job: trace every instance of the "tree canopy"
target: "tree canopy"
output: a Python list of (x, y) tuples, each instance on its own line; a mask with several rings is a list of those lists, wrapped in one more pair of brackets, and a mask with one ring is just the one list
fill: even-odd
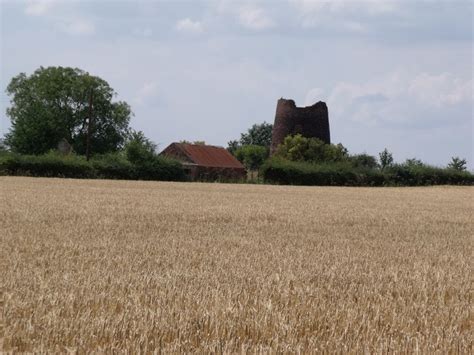
[(15, 152), (26, 154), (41, 154), (57, 147), (59, 141), (66, 139), (72, 146), (75, 152), (79, 154), (84, 154), (86, 150), (86, 138), (89, 120), (89, 107), (92, 94), (92, 111), (90, 147), (92, 153), (103, 153), (112, 152), (122, 148), (129, 133), (129, 123), (132, 113), (129, 105), (124, 101), (112, 102), (113, 98), (116, 94), (106, 81), (77, 68), (61, 67), (41, 67), (29, 76), (23, 73), (13, 77), (6, 90), (11, 97), (11, 107), (7, 109), (7, 115), (11, 121), (11, 130), (6, 136), (5, 143)]
[(240, 140), (233, 140), (228, 143), (228, 149), (233, 155), (238, 148), (243, 146), (250, 145), (266, 147), (271, 146), (272, 132), (273, 125), (264, 121), (262, 124), (255, 124), (245, 132), (241, 134)]
[(273, 125), (265, 122), (261, 124), (255, 124), (245, 133), (241, 133), (240, 145), (254, 145), (267, 147), (271, 146), (272, 132)]
[(238, 148), (235, 152), (235, 156), (239, 161), (243, 163), (245, 167), (249, 170), (255, 170), (259, 169), (264, 162), (269, 156), (269, 149), (266, 147), (255, 145), (246, 145)]
[(0, 153), (3, 152), (7, 151), (7, 148), (5, 144), (3, 139), (0, 138)]
[(157, 147), (156, 144), (146, 137), (142, 131), (132, 131), (129, 139), (125, 145), (125, 153), (127, 158), (131, 163), (136, 164), (143, 164), (147, 162), (152, 160), (156, 154)]
[(452, 157), (451, 161), (448, 165), (448, 168), (460, 171), (464, 171), (468, 169), (466, 167), (467, 163), (466, 159), (462, 159), (458, 157)]
[(381, 152), (379, 153), (380, 165), (382, 169), (383, 170), (393, 165), (394, 160), (393, 157), (392, 153), (390, 153), (386, 148)]
[(350, 155), (348, 158), (352, 165), (357, 168), (364, 168), (375, 169), (379, 167), (376, 157), (370, 155), (366, 153), (362, 153), (360, 154)]
[(340, 162), (346, 160), (348, 157), (348, 150), (341, 144), (325, 144), (322, 140), (315, 138), (310, 138), (304, 137), (300, 134), (285, 137), (284, 141), (278, 148), (275, 155), (291, 161), (300, 161), (317, 163), (328, 162)]

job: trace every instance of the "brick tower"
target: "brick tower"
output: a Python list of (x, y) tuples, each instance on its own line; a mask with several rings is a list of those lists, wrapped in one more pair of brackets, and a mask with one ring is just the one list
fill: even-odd
[(330, 143), (330, 134), (328, 114), (328, 109), (326, 103), (320, 101), (311, 106), (305, 107), (297, 107), (294, 101), (281, 98), (278, 101), (276, 109), (275, 120), (272, 133), (271, 154), (275, 152), (278, 146), (283, 142), (285, 137), (289, 135), (300, 134), (305, 137), (310, 138), (318, 138), (328, 144)]

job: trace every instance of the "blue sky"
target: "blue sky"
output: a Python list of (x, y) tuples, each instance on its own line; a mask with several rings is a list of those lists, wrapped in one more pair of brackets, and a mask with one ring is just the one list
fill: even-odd
[(4, 91), (10, 79), (21, 72), (31, 73), (40, 66), (67, 66), (78, 67), (104, 79), (116, 90), (118, 99), (127, 101), (133, 109), (132, 127), (142, 131), (163, 149), (171, 142), (179, 140), (205, 140), (208, 144), (225, 145), (254, 123), (273, 122), (277, 98), (293, 98), (300, 107), (320, 100), (328, 102), (332, 141), (343, 143), (352, 153), (365, 152), (375, 155), (386, 147), (393, 152), (396, 162), (415, 157), (436, 165), (444, 165), (455, 155), (467, 158), (473, 169), (473, 5), (471, 1), (400, 0), (330, 1), (304, 0), (272, 1), (76, 1), (57, 0), (22, 1), (1, 0), (1, 82), (0, 135), (9, 131), (9, 121), (4, 113), (9, 101)]

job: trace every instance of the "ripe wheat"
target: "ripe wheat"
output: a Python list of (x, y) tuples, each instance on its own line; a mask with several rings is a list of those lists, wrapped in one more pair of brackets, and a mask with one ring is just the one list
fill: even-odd
[(428, 188), (339, 188), (78, 180), (1, 177), (0, 182), (0, 231), (1, 351), (55, 352), (128, 351), (133, 353), (157, 351), (172, 352), (375, 352), (470, 353), (473, 349), (472, 270), (473, 188), (442, 187)]

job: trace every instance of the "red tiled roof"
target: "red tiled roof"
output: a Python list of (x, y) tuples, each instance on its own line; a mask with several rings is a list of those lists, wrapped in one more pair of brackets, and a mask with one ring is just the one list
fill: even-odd
[(200, 166), (213, 167), (236, 168), (241, 169), (245, 169), (243, 165), (231, 154), (224, 148), (220, 147), (205, 145), (201, 145), (182, 143), (172, 143), (179, 147), (191, 161)]

